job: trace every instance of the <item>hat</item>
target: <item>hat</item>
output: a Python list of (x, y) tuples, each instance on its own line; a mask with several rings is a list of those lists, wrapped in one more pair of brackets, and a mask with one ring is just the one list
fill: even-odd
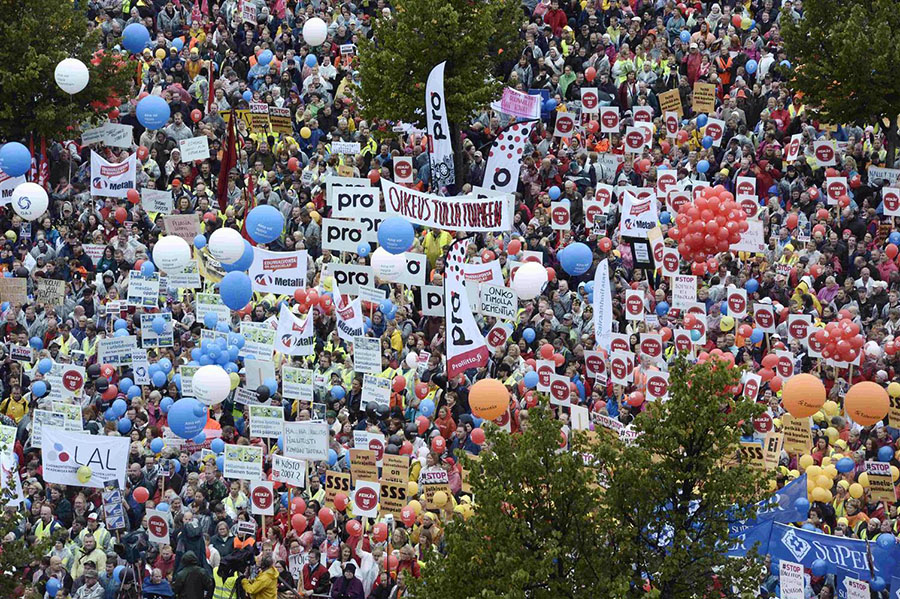
[(356, 570), (356, 566), (353, 562), (348, 562), (343, 566), (342, 571), (345, 572), (345, 573), (349, 571), (350, 573), (355, 574)]
[(96, 513), (92, 513), (88, 515), (87, 519), (90, 520), (94, 521), (98, 520), (98, 516)]
[(691, 42), (689, 46), (689, 49), (698, 49), (699, 47), (697, 43), (693, 42)]
[(443, 458), (443, 463), (453, 465), (455, 465), (456, 462), (455, 462), (454, 458), (448, 456), (448, 457)]

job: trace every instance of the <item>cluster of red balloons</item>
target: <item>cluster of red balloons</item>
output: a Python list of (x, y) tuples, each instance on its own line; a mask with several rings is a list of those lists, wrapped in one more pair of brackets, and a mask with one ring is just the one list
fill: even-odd
[(557, 368), (561, 366), (565, 363), (565, 358), (562, 354), (556, 353), (555, 348), (550, 344), (548, 343), (541, 346), (540, 353), (543, 360), (552, 360), (555, 364)]
[(733, 196), (722, 185), (711, 188), (702, 188), (699, 197), (692, 202), (681, 207), (675, 219), (676, 226), (671, 228), (668, 233), (671, 238), (677, 241), (680, 254), (683, 259), (697, 263), (704, 262), (718, 253), (728, 251), (730, 245), (740, 241), (741, 234), (749, 228), (746, 218), (746, 214), (735, 201)]
[(329, 295), (320, 295), (316, 289), (297, 288), (294, 293), (294, 298), (298, 304), (301, 312), (308, 312), (311, 307), (318, 305), (324, 313), (329, 314), (333, 307), (333, 298)]
[(814, 333), (816, 340), (822, 347), (821, 353), (824, 358), (838, 360), (846, 362), (852, 362), (857, 359), (865, 341), (860, 332), (860, 326), (848, 318), (843, 318), (839, 321), (830, 323), (823, 328)]

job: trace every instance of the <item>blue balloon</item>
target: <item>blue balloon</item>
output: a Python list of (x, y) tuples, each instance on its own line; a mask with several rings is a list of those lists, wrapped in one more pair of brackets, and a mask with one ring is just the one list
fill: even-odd
[(700, 330), (696, 329), (692, 329), (690, 333), (690, 334), (692, 341), (696, 342), (700, 340), (702, 336), (702, 334)]
[(104, 419), (107, 421), (114, 421), (118, 418), (112, 409), (113, 408), (108, 408), (104, 413)]
[(207, 239), (203, 234), (199, 234), (194, 237), (193, 243), (195, 248), (200, 249), (204, 248), (207, 244)]
[(697, 124), (698, 128), (700, 128), (705, 127), (708, 121), (708, 118), (706, 114), (700, 114), (697, 118)]
[(201, 431), (198, 435), (193, 438), (192, 441), (193, 442), (198, 445), (203, 445), (201, 444), (205, 443), (207, 437), (204, 431)]
[(278, 392), (278, 384), (276, 378), (267, 378), (263, 380), (263, 385), (267, 387), (271, 396)]
[(151, 363), (148, 369), (148, 372), (151, 376), (157, 372), (161, 372), (161, 367), (158, 363)]
[(134, 54), (140, 53), (147, 45), (150, 41), (150, 34), (146, 27), (140, 23), (132, 23), (125, 27), (122, 34), (123, 37), (122, 44), (125, 49)]
[(127, 402), (123, 399), (119, 398), (114, 401), (111, 406), (113, 412), (117, 417), (121, 417), (127, 412), (128, 406)]
[(121, 418), (117, 424), (117, 429), (121, 434), (125, 435), (130, 432), (132, 427), (132, 423), (130, 419), (126, 418)]
[(656, 306), (655, 311), (658, 316), (665, 316), (670, 309), (670, 304), (665, 301), (660, 301)]
[(151, 451), (158, 454), (163, 451), (164, 446), (164, 442), (161, 437), (156, 437), (151, 441), (150, 445)]
[(49, 358), (42, 358), (38, 363), (38, 371), (42, 374), (47, 374), (52, 368), (53, 364), (53, 360)]
[[(254, 255), (253, 246), (246, 240), (244, 240), (245, 248), (244, 246), (244, 251), (239, 259), (235, 262), (231, 264), (222, 264), (223, 269), (227, 272), (238, 271), (247, 271), (253, 263)], [(228, 329), (226, 323), (226, 332)]]
[(238, 430), (239, 434), (243, 435), (245, 430), (245, 422), (243, 417), (238, 417), (235, 421), (235, 428)]
[[(224, 367), (225, 371), (229, 373), (235, 372), (236, 373), (240, 371), (236, 363), (230, 360)], [(229, 350), (229, 355), (233, 348), (236, 352), (237, 349), (234, 345)]]
[(686, 30), (682, 30), (680, 34), (679, 35), (680, 39), (683, 43), (687, 43), (691, 40), (691, 36), (690, 32)]
[(154, 130), (159, 129), (166, 125), (171, 115), (171, 111), (169, 105), (163, 98), (153, 95), (148, 95), (138, 102), (136, 109), (137, 118), (141, 125), (150, 130)]
[(721, 302), (720, 303), (720, 311), (722, 315), (728, 315), (728, 310), (727, 301), (723, 301)]
[(38, 380), (33, 383), (31, 388), (32, 392), (32, 395), (39, 398), (44, 396), (47, 392), (47, 385), (43, 380)]
[(558, 104), (556, 100), (552, 98), (548, 98), (543, 104), (543, 109), (548, 112), (555, 110)]
[(428, 418), (432, 417), (435, 411), (435, 404), (433, 400), (429, 398), (426, 398), (421, 401), (419, 405), (419, 412), (424, 416)]
[(155, 316), (152, 321), (151, 325), (154, 332), (158, 335), (162, 335), (165, 329), (166, 324), (166, 320), (161, 316)]
[(244, 272), (233, 271), (225, 275), (219, 285), (219, 293), (224, 304), (232, 310), (239, 310), (245, 307), (250, 301), (252, 297), (252, 284), (249, 277)]
[(357, 247), (357, 254), (361, 257), (366, 258), (370, 253), (371, 249), (369, 243), (365, 242), (360, 242)]
[(124, 329), (114, 330), (113, 336), (119, 338), (127, 336), (129, 336), (129, 332)]
[(217, 348), (212, 348), (208, 350), (206, 354), (206, 358), (212, 361), (218, 360), (220, 352)]
[(589, 271), (593, 262), (593, 254), (590, 248), (585, 244), (581, 242), (574, 242), (565, 247), (558, 254), (559, 261), (564, 271), (571, 276), (579, 276)]
[(346, 393), (345, 389), (341, 385), (336, 385), (331, 388), (331, 395), (333, 399), (339, 400), (344, 398)]
[(198, 361), (200, 366), (205, 366), (213, 364), (214, 360), (209, 355), (205, 354), (201, 357), (199, 361)]
[(843, 457), (837, 461), (835, 465), (838, 472), (841, 473), (846, 473), (852, 471), (855, 465), (852, 459), (847, 457)]
[(889, 533), (881, 533), (877, 538), (877, 543), (881, 548), (886, 549), (891, 549), (896, 543), (896, 539), (894, 535)]
[(754, 328), (751, 334), (750, 341), (755, 344), (760, 342), (764, 339), (764, 334), (762, 330), (758, 328)]
[(277, 439), (277, 445), (279, 449), (279, 450), (283, 452), (284, 448), (284, 440), (283, 435), (279, 435)]
[(884, 446), (879, 449), (877, 455), (879, 461), (884, 462), (889, 462), (894, 456), (894, 452), (890, 446)]
[(162, 372), (167, 374), (171, 372), (173, 368), (172, 361), (168, 358), (163, 358), (159, 359), (157, 363)]
[[(218, 321), (215, 326), (215, 330), (219, 332), (226, 333), (230, 332), (230, 327), (228, 323), (224, 321)], [(227, 342), (225, 346), (227, 349)]]
[(801, 528), (804, 530), (813, 531), (817, 531), (816, 527), (812, 524), (807, 522), (808, 523), (803, 524)]
[(253, 96), (252, 92), (249, 90), (245, 90), (242, 95), (242, 97), (246, 102), (250, 102), (252, 100)]
[(249, 212), (246, 221), (246, 227), (248, 235), (257, 243), (269, 243), (279, 238), (284, 230), (285, 222), (284, 216), (276, 207), (269, 205), (258, 205)]
[[(877, 592), (883, 591), (886, 587), (886, 583), (885, 579), (880, 576), (875, 576), (870, 582), (870, 590)], [(878, 540), (880, 540), (882, 536), (886, 536), (882, 534), (883, 535), (879, 535)]]
[(669, 224), (671, 221), (671, 216), (669, 212), (667, 211), (662, 211), (659, 215), (660, 222), (663, 224)]
[[(713, 138), (709, 135), (705, 135), (701, 141), (702, 146), (706, 149), (711, 148), (714, 142)], [(706, 172), (705, 170), (699, 172)], [(698, 169), (699, 171), (699, 164)]]
[(900, 245), (900, 232), (894, 231), (896, 232), (892, 232), (889, 236), (889, 240), (891, 244), (892, 243), (896, 245)]
[(170, 507), (168, 503), (166, 502), (160, 502), (155, 508), (159, 511), (166, 512), (170, 511)]
[(378, 228), (377, 234), (378, 242), (386, 251), (392, 254), (401, 254), (409, 250), (412, 246), (415, 235), (414, 227), (406, 219), (399, 217), (391, 217), (382, 221)]
[(216, 459), (216, 465), (217, 469), (221, 472), (224, 472), (224, 455), (219, 455)]
[(265, 66), (271, 62), (273, 58), (273, 54), (270, 50), (266, 49), (259, 53), (257, 60), (258, 64)]
[(184, 44), (183, 40), (181, 38), (177, 37), (176, 38), (172, 40), (172, 44), (174, 48), (175, 47), (178, 52), (181, 52), (183, 48)]
[(706, 160), (702, 160), (697, 163), (696, 168), (697, 171), (702, 174), (707, 172), (710, 167), (710, 163)]
[(37, 351), (43, 350), (43, 342), (39, 337), (35, 336), (30, 338), (29, 345)]
[(561, 191), (559, 187), (554, 185), (548, 190), (548, 194), (551, 200), (556, 200), (561, 196)]
[(336, 464), (338, 460), (338, 456), (335, 450), (333, 449), (329, 449), (328, 452), (328, 460), (327, 460), (329, 465), (332, 466), (336, 465)]
[[(218, 320), (216, 314), (212, 312), (208, 312), (208, 313), (204, 315), (203, 321), (206, 328), (210, 329), (214, 329)], [(201, 348), (203, 347), (201, 344)]]
[(169, 410), (167, 419), (170, 427), (177, 436), (184, 439), (192, 439), (203, 430), (207, 422), (208, 416), (206, 407), (195, 398), (182, 398), (173, 404)]
[(756, 293), (759, 288), (759, 284), (758, 280), (752, 278), (747, 280), (745, 284), (745, 290), (749, 293)]
[(115, 320), (114, 326), (114, 330), (118, 330), (127, 329), (128, 327), (128, 322), (125, 320), (120, 318)]
[[(133, 398), (141, 396), (142, 390), (141, 392), (141, 387), (137, 385), (133, 385), (133, 386), (129, 388), (126, 394), (128, 398)], [(165, 400), (161, 403), (161, 407), (164, 402)]]
[(753, 75), (757, 70), (758, 66), (758, 62), (754, 59), (750, 59), (745, 63), (745, 68), (748, 74)]
[(524, 376), (523, 380), (526, 387), (532, 389), (536, 387), (539, 381), (539, 376), (536, 371), (532, 370), (527, 372)]
[(791, 69), (791, 63), (787, 60), (783, 60), (779, 63), (783, 68), (787, 69)]
[(522, 335), (524, 340), (528, 343), (532, 343), (536, 337), (536, 333), (533, 328), (529, 327), (524, 330)]
[(810, 502), (804, 497), (798, 497), (794, 502), (794, 507), (796, 511), (802, 514), (806, 514), (809, 510), (810, 506)]
[(146, 277), (151, 277), (156, 271), (156, 267), (151, 261), (147, 260), (141, 266), (140, 272)]
[(225, 445), (224, 441), (220, 438), (216, 438), (211, 441), (210, 449), (216, 454), (220, 454), (225, 450)]
[(393, 302), (389, 298), (385, 298), (387, 299), (382, 300), (379, 305), (379, 309), (382, 313), (386, 313), (392, 310), (394, 306)]
[(154, 386), (159, 387), (163, 387), (167, 382), (167, 377), (165, 373), (161, 371), (157, 371), (152, 375), (151, 380)]
[(314, 68), (318, 63), (316, 56), (312, 54), (308, 54), (305, 59), (305, 63), (307, 67), (312, 68)]
[(182, 468), (182, 467), (179, 460), (173, 458), (170, 461), (174, 470), (176, 473), (180, 473)]
[(825, 576), (827, 573), (828, 564), (825, 560), (821, 559), (815, 559), (811, 565), (811, 571), (813, 576), (820, 577)]
[(60, 589), (60, 581), (56, 578), (50, 578), (47, 582), (45, 589), (50, 597), (55, 597)]

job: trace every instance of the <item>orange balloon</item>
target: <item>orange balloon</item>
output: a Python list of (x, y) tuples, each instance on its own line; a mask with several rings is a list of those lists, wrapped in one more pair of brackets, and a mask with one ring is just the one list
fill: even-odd
[(826, 390), (820, 379), (810, 374), (799, 374), (788, 379), (783, 386), (782, 401), (785, 408), (791, 415), (797, 418), (805, 418), (813, 415), (823, 406), (826, 399)]
[(495, 379), (484, 379), (475, 383), (471, 388), (469, 394), (469, 403), (473, 414), (486, 420), (493, 420), (504, 414), (509, 406), (509, 393), (503, 383)]
[(887, 414), (889, 410), (889, 400), (887, 391), (879, 384), (872, 382), (860, 382), (852, 386), (847, 392), (845, 398), (845, 409), (848, 415), (857, 423), (863, 426), (871, 426), (882, 420)]

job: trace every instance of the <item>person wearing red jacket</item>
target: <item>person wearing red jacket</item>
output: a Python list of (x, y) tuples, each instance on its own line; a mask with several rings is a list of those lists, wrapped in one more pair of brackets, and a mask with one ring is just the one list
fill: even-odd
[(320, 552), (316, 547), (309, 550), (308, 561), (302, 568), (302, 579), (303, 587), (300, 591), (301, 594), (308, 597), (314, 594), (326, 594), (330, 585), (330, 580), (328, 571), (320, 561)]
[(766, 160), (760, 160), (753, 170), (757, 178), (757, 188), (762, 197), (769, 191), (766, 191), (782, 177), (782, 173)]
[(551, 8), (544, 16), (544, 23), (550, 26), (554, 37), (558, 37), (562, 35), (563, 28), (568, 24), (568, 19), (564, 11), (560, 9), (558, 0), (551, 0)]

